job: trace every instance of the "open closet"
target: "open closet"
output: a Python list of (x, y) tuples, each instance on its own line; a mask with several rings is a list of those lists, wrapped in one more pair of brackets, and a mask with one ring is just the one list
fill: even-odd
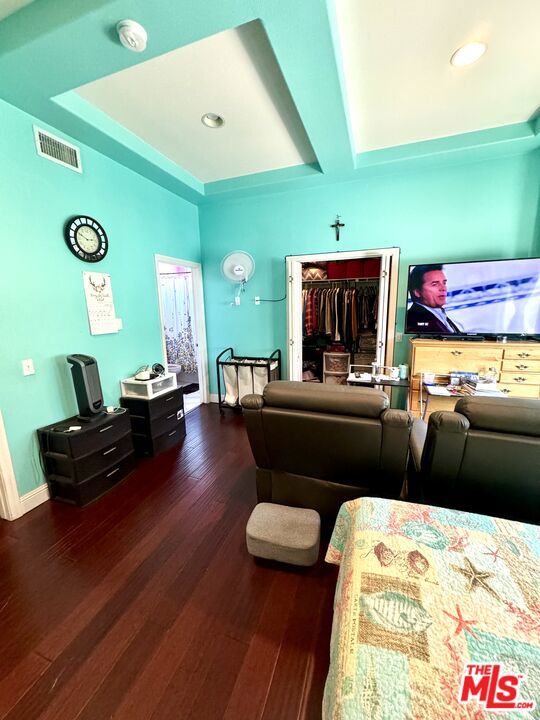
[(302, 314), (303, 318), (302, 339), (302, 381), (342, 384), (347, 376), (349, 363), (360, 364), (370, 364), (376, 361), (378, 302), (380, 271), (380, 258), (341, 260), (302, 263)]
[(293, 256), (286, 259), (289, 284), (288, 305), (289, 379), (317, 383), (345, 384), (350, 365), (393, 365), (393, 356), (399, 249), (388, 249), (306, 256)]

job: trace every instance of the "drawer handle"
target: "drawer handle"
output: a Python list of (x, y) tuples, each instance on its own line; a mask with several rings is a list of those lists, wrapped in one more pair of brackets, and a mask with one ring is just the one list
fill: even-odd
[(174, 399), (174, 395), (171, 396), (165, 399), (165, 402), (169, 402), (169, 401)]
[(108, 430), (113, 428), (115, 426), (111, 425), (109, 426), (108, 426), (99, 430), (99, 433), (102, 433)]
[(529, 366), (528, 365), (520, 364), (515, 366), (517, 370), (518, 369), (523, 370), (528, 369)]
[(514, 377), (514, 380), (519, 383), (527, 381), (526, 380), (526, 378), (521, 376), (517, 376), (519, 377)]
[(172, 431), (172, 432), (168, 434), (168, 437), (170, 437), (175, 434), (176, 434), (177, 430), (176, 430)]
[(456, 350), (454, 350), (450, 353), (454, 356), (458, 356), (462, 354), (462, 351)]
[(110, 472), (106, 475), (106, 478), (108, 478), (113, 475), (117, 472), (118, 472), (120, 468), (118, 466), (117, 468)]
[(108, 450), (103, 452), (103, 456), (105, 456), (113, 452), (117, 449), (117, 446), (114, 447)]
[(502, 391), (503, 393), (508, 394), (512, 391), (511, 390), (507, 388), (503, 388)]
[(526, 358), (530, 357), (530, 353), (524, 352), (520, 353), (518, 353), (518, 357), (522, 358)]
[(168, 419), (169, 419), (175, 416), (175, 413), (174, 413), (170, 414), (170, 415), (165, 418)]

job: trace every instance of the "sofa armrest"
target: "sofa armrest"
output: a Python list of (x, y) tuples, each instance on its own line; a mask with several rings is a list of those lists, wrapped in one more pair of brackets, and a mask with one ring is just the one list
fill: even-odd
[(258, 468), (270, 468), (270, 462), (265, 441), (262, 417), (265, 404), (263, 396), (255, 394), (250, 394), (243, 397), (241, 401), (246, 430), (255, 462)]
[(427, 433), (428, 426), (426, 422), (420, 418), (416, 418), (413, 422), (410, 438), (410, 449), (413, 462), (416, 472), (420, 472), (421, 468), (421, 461)]
[(434, 504), (443, 504), (455, 495), (455, 485), (458, 479), (469, 428), (469, 422), (466, 417), (455, 411), (434, 411), (429, 418), (426, 439), (422, 459), (422, 483), (423, 491), (426, 502)]
[(411, 413), (405, 410), (390, 408), (392, 409), (387, 409), (381, 413), (381, 419), (384, 425), (391, 427), (400, 428), (400, 427), (406, 429), (411, 427), (413, 422), (413, 417)]
[(263, 396), (258, 394), (249, 394), (242, 397), (241, 404), (243, 409), (252, 410), (261, 410), (265, 404)]
[(408, 411), (396, 409), (387, 409), (381, 415), (382, 431), (381, 462), (381, 469), (388, 480), (396, 484), (398, 493), (401, 488), (407, 465), (409, 449), (409, 439), (413, 418)]

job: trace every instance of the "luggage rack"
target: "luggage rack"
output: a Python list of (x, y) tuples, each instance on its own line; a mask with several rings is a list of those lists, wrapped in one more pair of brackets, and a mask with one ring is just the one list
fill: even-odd
[[(256, 357), (235, 355), (233, 348), (229, 346), (216, 357), (216, 366), (218, 386), (218, 402), (220, 414), (223, 414), (224, 408), (237, 409), (241, 407), (240, 401), (244, 394), (261, 392), (264, 387), (268, 382), (281, 379), (281, 349), (276, 349), (267, 357)], [(243, 377), (239, 377), (239, 370), (248, 370), (242, 373)], [(243, 391), (247, 388), (248, 392)]]

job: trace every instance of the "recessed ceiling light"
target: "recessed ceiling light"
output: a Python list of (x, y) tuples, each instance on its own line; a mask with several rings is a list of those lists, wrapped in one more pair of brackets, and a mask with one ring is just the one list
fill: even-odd
[(204, 125), (210, 128), (214, 129), (222, 127), (224, 123), (224, 119), (220, 115), (213, 113), (207, 113), (202, 116), (201, 120)]
[(487, 50), (487, 44), (480, 42), (470, 42), (455, 51), (450, 60), (451, 64), (455, 66), (464, 66), (469, 65), (477, 61)]

